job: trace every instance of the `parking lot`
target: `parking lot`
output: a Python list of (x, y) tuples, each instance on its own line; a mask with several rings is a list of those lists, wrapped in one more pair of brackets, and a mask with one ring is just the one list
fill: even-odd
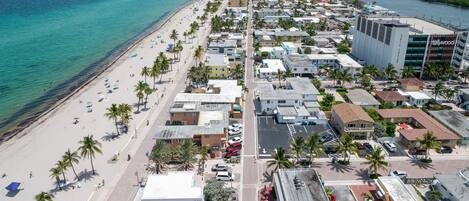
[[(269, 155), (273, 152), (275, 148), (279, 147), (283, 147), (285, 149), (289, 150), (289, 143), (291, 139), (297, 136), (302, 136), (306, 138), (312, 133), (317, 133), (322, 136), (323, 135), (331, 135), (334, 137), (329, 141), (325, 144), (331, 144), (335, 142), (336, 138), (334, 133), (327, 124), (309, 125), (283, 124), (277, 124), (275, 118), (271, 116), (257, 116), (258, 134), (258, 139), (259, 155)], [(328, 156), (324, 153), (319, 157), (326, 157)]]

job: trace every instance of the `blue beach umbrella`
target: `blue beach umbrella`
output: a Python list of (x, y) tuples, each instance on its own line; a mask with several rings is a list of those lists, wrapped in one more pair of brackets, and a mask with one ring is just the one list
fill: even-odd
[(19, 189), (20, 183), (21, 182), (11, 182), (6, 188), (7, 190), (11, 192), (13, 191), (17, 191)]

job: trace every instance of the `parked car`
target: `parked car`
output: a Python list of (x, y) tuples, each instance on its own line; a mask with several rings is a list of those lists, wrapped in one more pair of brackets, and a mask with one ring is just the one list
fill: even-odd
[(228, 166), (224, 163), (219, 163), (215, 164), (214, 166), (212, 166), (211, 170), (214, 171), (228, 171)]
[(239, 123), (232, 124), (233, 127), (242, 128), (242, 124), (240, 123)]
[(397, 151), (397, 146), (393, 143), (389, 141), (384, 141), (383, 144), (389, 152), (393, 153)]
[(364, 143), (363, 145), (368, 153), (372, 152), (373, 150), (373, 146), (369, 143)]
[(397, 176), (402, 178), (403, 177), (407, 177), (407, 173), (405, 171), (395, 170), (396, 171), (392, 171), (390, 174), (390, 176)]
[(217, 172), (215, 177), (217, 181), (233, 181), (235, 177), (231, 172), (225, 171), (219, 171), (221, 172)]
[(227, 152), (225, 155), (225, 158), (228, 159), (234, 156), (238, 156), (239, 154), (237, 151), (236, 152), (232, 152), (231, 154), (231, 152)]
[(235, 137), (231, 139), (228, 141), (229, 146), (230, 145), (233, 144), (237, 142), (242, 142), (242, 141), (241, 137)]
[(230, 147), (232, 146), (226, 148), (226, 152), (233, 153), (234, 152), (238, 152), (238, 149), (234, 147)]
[(231, 135), (229, 136), (234, 135), (240, 135), (241, 133), (241, 131), (240, 130), (236, 131), (234, 131), (230, 130), (229, 132), (228, 130), (228, 135)]
[(237, 149), (241, 149), (242, 148), (242, 144), (240, 142), (236, 142), (232, 144), (228, 147), (236, 148)]
[(304, 121), (300, 124), (305, 125), (316, 125), (316, 123), (311, 121), (312, 122)]
[(440, 153), (452, 153), (453, 149), (451, 147), (447, 146), (441, 146), (439, 152)]
[(324, 134), (326, 135), (322, 135), (320, 138), (320, 141), (324, 143), (327, 142), (331, 141), (333, 138), (334, 137), (330, 134)]
[(241, 128), (229, 126), (228, 130), (234, 132), (240, 132), (241, 130)]

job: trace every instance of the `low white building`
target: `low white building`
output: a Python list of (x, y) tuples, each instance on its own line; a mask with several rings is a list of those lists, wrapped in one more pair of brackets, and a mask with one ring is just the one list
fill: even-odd
[(166, 174), (154, 175), (150, 175), (147, 180), (142, 196), (140, 200), (143, 201), (204, 201), (203, 188), (199, 185), (198, 185), (192, 172), (169, 172)]
[(325, 65), (342, 70), (347, 70), (355, 77), (359, 73), (360, 73), (363, 66), (349, 56), (345, 54), (311, 54), (305, 55), (295, 54), (291, 54), (284, 57), (285, 64), (287, 68), (291, 70), (294, 75), (299, 76), (309, 76), (317, 74), (319, 66)]
[(279, 88), (273, 84), (277, 82), (267, 83), (259, 83), (256, 88), (256, 101), (257, 99), (256, 109), (258, 113), (264, 113), (270, 115), (276, 115), (280, 123), (284, 123), (313, 122), (319, 123), (324, 122), (325, 116), (319, 109), (319, 105), (317, 102), (317, 97), (319, 94), (318, 90), (312, 85), (309, 79), (296, 77), (297, 78), (287, 78), (285, 83)]
[(258, 77), (264, 79), (269, 78), (273, 78), (279, 71), (284, 72), (286, 71), (282, 61), (279, 59), (265, 59), (261, 62), (263, 63), (258, 67), (257, 71)]
[[(416, 197), (414, 197), (413, 193), (409, 190), (399, 177), (395, 176), (383, 176), (375, 180), (375, 184), (376, 183), (378, 187), (378, 192), (377, 190), (378, 197), (384, 200), (401, 201), (417, 201)], [(386, 197), (389, 199), (384, 199)]]
[(407, 105), (411, 105), (421, 107), (428, 103), (428, 101), (432, 98), (426, 94), (422, 92), (416, 91), (403, 91), (399, 89), (396, 91), (403, 96), (406, 97), (406, 103)]

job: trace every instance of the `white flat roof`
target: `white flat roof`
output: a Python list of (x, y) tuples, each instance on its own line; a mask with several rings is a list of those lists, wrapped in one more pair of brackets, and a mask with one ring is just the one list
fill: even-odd
[[(424, 34), (452, 34), (455, 32), (448, 28), (441, 26), (431, 22), (420, 19), (413, 17), (376, 17), (378, 18), (373, 18), (371, 19), (392, 20), (397, 20), (401, 23), (403, 24), (407, 24), (411, 27), (419, 31), (420, 33), (420, 31)], [(417, 32), (410, 30), (411, 33), (417, 33)]]
[(194, 179), (194, 174), (191, 172), (168, 172), (168, 174), (152, 175), (148, 177), (144, 191), (141, 199), (142, 201), (171, 200), (185, 200), (202, 201), (204, 198), (202, 189), (200, 186), (196, 185), (196, 181)]
[(407, 92), (408, 95), (414, 99), (419, 100), (424, 100), (431, 99), (431, 97), (430, 97), (424, 93), (420, 92)]
[(339, 64), (345, 67), (358, 68), (362, 68), (362, 65), (357, 62), (349, 56), (345, 54), (312, 54), (308, 55), (308, 57), (313, 60), (336, 60), (340, 63)]
[(266, 65), (261, 65), (263, 66), (259, 68), (259, 72), (264, 73), (269, 73), (278, 72), (278, 70), (283, 71), (285, 71), (285, 68), (282, 61), (279, 59), (265, 59), (261, 62)]
[(417, 201), (417, 200), (412, 194), (410, 191), (400, 179), (399, 177), (393, 176), (382, 176), (384, 177), (379, 177), (377, 180), (378, 185), (380, 189), (386, 192), (391, 196), (393, 200), (400, 201)]

